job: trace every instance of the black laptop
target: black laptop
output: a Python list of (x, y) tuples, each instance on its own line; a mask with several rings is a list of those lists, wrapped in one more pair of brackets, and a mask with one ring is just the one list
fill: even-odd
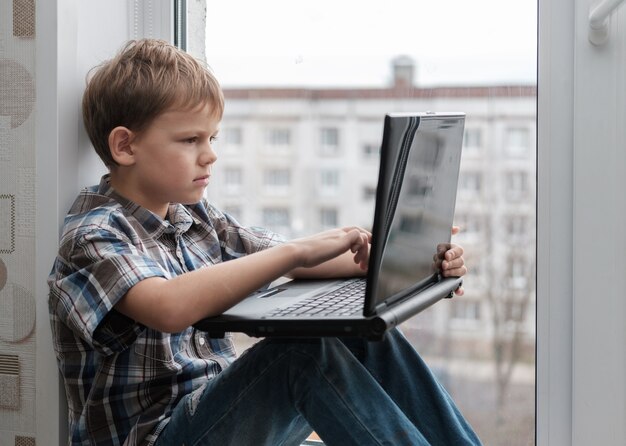
[(193, 325), (213, 337), (223, 337), (225, 332), (242, 332), (255, 337), (281, 336), (286, 337), (359, 336), (374, 340), (381, 339), (385, 332), (446, 297), (451, 297), (462, 282), (462, 278), (443, 278), (434, 267), (433, 258), (439, 244), (449, 244), (455, 207), (465, 117), (464, 113), (393, 113), (385, 116), (369, 263), (367, 277), (336, 280), (293, 280), (258, 291), (219, 316), (204, 319)]

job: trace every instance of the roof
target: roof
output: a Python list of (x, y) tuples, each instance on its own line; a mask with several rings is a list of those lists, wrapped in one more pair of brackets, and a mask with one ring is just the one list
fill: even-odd
[(502, 85), (500, 86), (464, 86), (423, 88), (413, 87), (371, 88), (224, 88), (224, 94), (227, 99), (295, 99), (318, 100), (347, 99), (387, 99), (438, 98), (468, 98), (491, 97), (535, 97), (538, 89), (533, 85)]

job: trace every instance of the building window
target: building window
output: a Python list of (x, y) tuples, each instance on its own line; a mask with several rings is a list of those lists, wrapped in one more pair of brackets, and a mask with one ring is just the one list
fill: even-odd
[(459, 226), (461, 230), (459, 237), (467, 241), (473, 242), (480, 238), (484, 230), (484, 220), (482, 216), (466, 213), (463, 213), (455, 215), (455, 224)]
[(482, 173), (477, 172), (466, 171), (468, 172), (461, 172), (459, 180), (459, 189), (463, 194), (470, 195), (480, 195), (482, 188)]
[(264, 226), (278, 231), (283, 230), (290, 227), (291, 220), (290, 215), (289, 209), (280, 207), (270, 207), (262, 209), (262, 218)]
[(516, 238), (520, 238), (528, 235), (528, 217), (520, 215), (512, 215), (507, 217), (506, 224), (507, 233), (509, 237)]
[(506, 178), (505, 183), (505, 187), (506, 195), (508, 199), (519, 199), (525, 197), (528, 191), (529, 184), (528, 183), (528, 172), (511, 172), (505, 173)]
[(339, 129), (335, 127), (325, 127), (320, 129), (320, 154), (323, 156), (335, 156), (339, 155), (340, 151), (339, 144)]
[(455, 299), (451, 307), (451, 318), (460, 321), (468, 321), (475, 322), (480, 321), (481, 315), (481, 309), (480, 302), (467, 299)]
[(479, 151), (482, 146), (482, 130), (479, 128), (475, 128), (469, 127), (464, 130), (463, 153), (470, 153)]
[(509, 288), (519, 290), (526, 288), (528, 279), (527, 274), (528, 261), (523, 258), (513, 256), (508, 259), (508, 276)]
[(371, 201), (375, 199), (376, 195), (376, 190), (377, 190), (376, 186), (364, 186), (362, 189), (362, 194), (363, 200), (367, 201)]
[(231, 194), (240, 193), (241, 191), (243, 180), (242, 169), (238, 167), (227, 167), (223, 169), (224, 175), (224, 185), (226, 193)]
[(336, 194), (339, 189), (340, 175), (338, 170), (332, 170), (322, 170), (319, 174), (319, 192), (326, 194)]
[(361, 150), (363, 158), (366, 160), (378, 160), (380, 155), (380, 145), (371, 143), (364, 143)]
[(338, 210), (335, 208), (321, 208), (319, 211), (319, 220), (321, 227), (326, 228), (333, 228), (338, 226)]
[(272, 168), (264, 171), (263, 176), (263, 182), (264, 190), (268, 192), (273, 193), (288, 192), (290, 187), (291, 181), (291, 173), (289, 169), (283, 168)]
[(506, 130), (505, 145), (506, 152), (509, 156), (516, 157), (524, 157), (528, 154), (530, 146), (530, 132), (528, 128), (520, 127), (513, 127)]
[(290, 129), (286, 128), (271, 128), (266, 130), (266, 145), (274, 147), (288, 147), (291, 142), (291, 133)]

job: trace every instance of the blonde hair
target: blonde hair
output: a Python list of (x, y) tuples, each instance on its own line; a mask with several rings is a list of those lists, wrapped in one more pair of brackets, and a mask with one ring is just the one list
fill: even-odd
[(208, 68), (188, 54), (165, 41), (153, 39), (142, 39), (128, 42), (113, 59), (106, 61), (92, 70), (83, 96), (82, 107), (84, 126), (96, 151), (108, 168), (117, 164), (111, 156), (108, 143), (109, 134), (116, 126), (123, 126), (135, 132), (140, 132), (149, 126), (156, 117), (167, 110), (174, 108), (189, 110), (203, 104), (208, 104), (213, 110), (214, 115), (221, 120), (224, 104), (223, 93), (217, 80)]

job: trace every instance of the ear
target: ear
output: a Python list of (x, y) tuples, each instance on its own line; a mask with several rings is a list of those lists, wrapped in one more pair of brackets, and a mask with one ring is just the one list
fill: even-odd
[(131, 145), (134, 135), (132, 131), (127, 128), (122, 126), (116, 127), (110, 132), (108, 140), (110, 152), (113, 159), (121, 166), (129, 166), (135, 163), (134, 153)]

